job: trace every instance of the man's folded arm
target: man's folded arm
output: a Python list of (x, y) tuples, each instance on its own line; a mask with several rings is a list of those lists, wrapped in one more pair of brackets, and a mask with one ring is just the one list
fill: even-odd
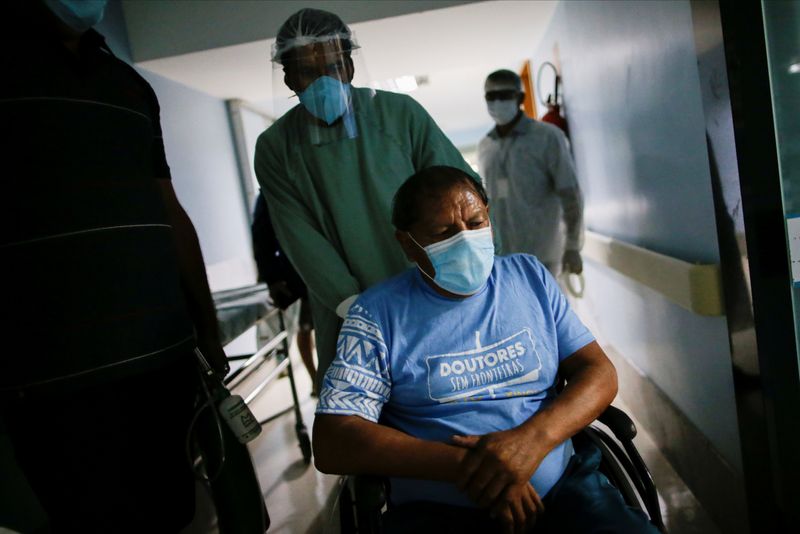
[(357, 415), (342, 415), (316, 414), (313, 431), (313, 445), (316, 468), (324, 473), (341, 474), (363, 474), (447, 481), (456, 480), (460, 464), (466, 453), (466, 449), (443, 443), (419, 439), (387, 426), (369, 421)]
[(547, 445), (547, 452), (585, 427), (599, 416), (617, 395), (617, 375), (614, 367), (596, 341), (592, 341), (561, 362), (559, 371), (566, 380), (566, 386), (556, 399), (521, 426), (531, 435), (537, 436), (537, 440)]

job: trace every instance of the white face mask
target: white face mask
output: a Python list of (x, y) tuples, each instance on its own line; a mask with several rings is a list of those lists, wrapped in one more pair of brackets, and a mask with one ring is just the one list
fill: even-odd
[(426, 253), (435, 271), (433, 278), (420, 267), (419, 271), (441, 288), (458, 295), (467, 296), (474, 294), (483, 287), (490, 275), (494, 264), (494, 249), (493, 236), (491, 226), (476, 230), (465, 230), (445, 240), (423, 247), (408, 233), (412, 241)]
[(519, 105), (516, 99), (512, 100), (495, 100), (487, 102), (487, 106), (489, 114), (498, 125), (504, 125), (510, 123), (516, 116), (519, 110)]

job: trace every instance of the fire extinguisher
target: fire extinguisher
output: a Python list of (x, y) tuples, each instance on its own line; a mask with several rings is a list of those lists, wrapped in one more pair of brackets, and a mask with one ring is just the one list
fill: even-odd
[(561, 78), (555, 66), (549, 62), (545, 62), (540, 67), (537, 74), (537, 91), (540, 95), (544, 95), (539, 86), (541, 80), (544, 68), (548, 67), (552, 69), (554, 74), (554, 88), (552, 93), (548, 93), (546, 100), (541, 103), (547, 107), (547, 111), (541, 120), (553, 124), (558, 127), (569, 137), (568, 125), (566, 119), (561, 112), (561, 106), (559, 102), (559, 91), (561, 83)]
[[(547, 94), (546, 100), (541, 103), (547, 107), (547, 112), (542, 116), (541, 121), (550, 123), (558, 127), (564, 132), (565, 136), (569, 139), (568, 124), (566, 118), (562, 115), (561, 108), (559, 101), (559, 92), (561, 84), (561, 78), (556, 66), (549, 62), (545, 62), (540, 67), (537, 73), (536, 82), (538, 95), (544, 95), (540, 87), (543, 71), (546, 66), (553, 70), (554, 78), (554, 87), (552, 93)], [(571, 297), (578, 299), (583, 298), (586, 284), (583, 273), (575, 274), (564, 270), (559, 277), (562, 285)]]

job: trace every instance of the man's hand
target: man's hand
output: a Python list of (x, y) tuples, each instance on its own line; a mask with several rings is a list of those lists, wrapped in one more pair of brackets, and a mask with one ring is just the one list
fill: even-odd
[(276, 306), (282, 310), (284, 310), (296, 300), (297, 300), (297, 296), (293, 294), (286, 281), (279, 281), (268, 285), (269, 294), (271, 299)]
[(227, 375), (230, 370), (230, 367), (225, 353), (218, 340), (205, 340), (205, 341), (198, 339), (198, 347), (207, 361), (219, 376), (223, 378)]
[(514, 484), (507, 486), (491, 509), (490, 515), (501, 522), (504, 534), (522, 534), (531, 531), (536, 522), (538, 515), (544, 511), (544, 506), (538, 494), (528, 481), (521, 484)]
[(581, 274), (583, 270), (583, 265), (580, 253), (576, 250), (565, 250), (562, 261), (562, 270), (565, 272), (575, 274)]
[(480, 436), (454, 436), (451, 441), (456, 445), (470, 449), (463, 462), (461, 474), (456, 484), (463, 491), (480, 507), (486, 508), (493, 504), (509, 485), (527, 483), (548, 451), (539, 449), (536, 445), (536, 440), (531, 440), (520, 427), (509, 430), (496, 432)]

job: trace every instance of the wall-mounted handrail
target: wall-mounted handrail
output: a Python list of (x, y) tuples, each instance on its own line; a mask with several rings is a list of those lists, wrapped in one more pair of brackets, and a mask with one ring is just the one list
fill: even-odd
[(677, 304), (697, 314), (707, 316), (720, 316), (725, 314), (720, 269), (719, 264), (694, 264), (617, 240), (591, 231), (586, 231), (582, 253), (586, 258), (615, 270), (656, 291)]

